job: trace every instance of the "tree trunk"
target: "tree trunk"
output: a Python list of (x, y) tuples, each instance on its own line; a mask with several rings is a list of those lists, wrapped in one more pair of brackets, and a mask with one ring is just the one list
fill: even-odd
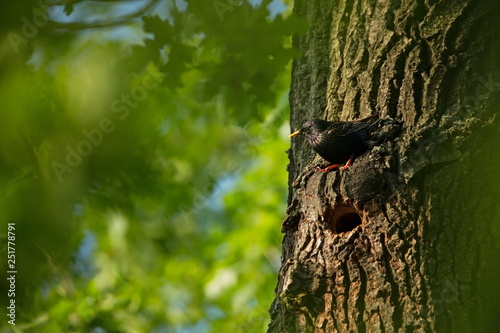
[(282, 263), (268, 332), (495, 332), (500, 325), (500, 248), (500, 120), (494, 116), (500, 105), (500, 73), (499, 2), (495, 0), (433, 0), (419, 1), (377, 0), (296, 0), (295, 12), (310, 22), (309, 33), (293, 38), (302, 55), (294, 63), (290, 98), (292, 130), (297, 130), (306, 119), (351, 120), (377, 113), (383, 118), (392, 118), (396, 124), (384, 129), (387, 140), (356, 160), (351, 168), (342, 171), (314, 172), (310, 167), (320, 161), (303, 138), (293, 138), (290, 152), (289, 181), (290, 187), (289, 206), (283, 228), (284, 233)]

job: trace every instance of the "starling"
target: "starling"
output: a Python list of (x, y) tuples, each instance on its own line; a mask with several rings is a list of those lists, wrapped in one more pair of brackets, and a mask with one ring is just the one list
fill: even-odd
[(328, 121), (317, 119), (308, 120), (299, 130), (289, 135), (291, 137), (301, 134), (305, 136), (312, 148), (323, 158), (334, 164), (324, 169), (319, 169), (319, 171), (327, 171), (339, 166), (341, 170), (349, 168), (352, 164), (355, 158), (368, 150), (369, 146), (370, 128), (378, 122), (377, 115), (373, 115), (366, 118), (355, 121)]

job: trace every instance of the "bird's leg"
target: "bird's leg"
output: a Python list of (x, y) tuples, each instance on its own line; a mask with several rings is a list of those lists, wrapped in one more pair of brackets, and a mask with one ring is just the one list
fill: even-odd
[(323, 169), (319, 168), (316, 169), (316, 171), (326, 172), (336, 167), (337, 167), (341, 166), (338, 164), (334, 164), (332, 165), (331, 165)]
[(354, 158), (352, 155), (345, 165), (339, 168), (339, 170), (345, 170), (347, 169), (351, 166), (354, 159)]

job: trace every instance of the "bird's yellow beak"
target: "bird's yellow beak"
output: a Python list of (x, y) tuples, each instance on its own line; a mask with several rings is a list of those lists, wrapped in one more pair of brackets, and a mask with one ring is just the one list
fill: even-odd
[(302, 133), (299, 129), (298, 131), (297, 131), (293, 133), (288, 136), (289, 138), (293, 137)]

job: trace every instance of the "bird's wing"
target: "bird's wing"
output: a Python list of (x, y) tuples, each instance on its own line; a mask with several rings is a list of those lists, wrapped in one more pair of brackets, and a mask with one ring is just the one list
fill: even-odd
[(361, 131), (371, 126), (371, 124), (370, 123), (360, 122), (345, 122), (341, 121), (343, 122), (337, 122), (332, 128), (327, 131), (328, 134), (333, 134), (337, 136), (345, 136), (351, 134), (355, 132)]
[(368, 122), (373, 119), (377, 118), (380, 116), (376, 113), (372, 114), (371, 115), (361, 119), (355, 120), (357, 122)]

